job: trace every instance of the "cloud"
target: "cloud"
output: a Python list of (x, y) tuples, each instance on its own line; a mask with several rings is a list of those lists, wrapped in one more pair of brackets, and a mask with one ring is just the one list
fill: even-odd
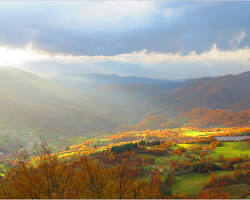
[(33, 48), (32, 44), (28, 44), (25, 48), (19, 48), (19, 49), (0, 46), (0, 64), (3, 65), (5, 61), (8, 62), (18, 63), (20, 65), (30, 61), (51, 60), (51, 61), (56, 60), (57, 62), (68, 63), (93, 63), (107, 61), (113, 61), (127, 63), (133, 63), (145, 65), (148, 64), (160, 64), (172, 62), (206, 62), (219, 60), (224, 61), (236, 60), (249, 61), (250, 50), (249, 47), (242, 49), (238, 49), (223, 51), (217, 48), (216, 44), (213, 44), (211, 48), (207, 51), (200, 54), (194, 51), (192, 51), (187, 54), (183, 55), (179, 52), (180, 53), (167, 53), (149, 52), (148, 53), (146, 49), (141, 51), (136, 51), (129, 53), (121, 54), (110, 56), (100, 56), (76, 55), (72, 55), (56, 54), (52, 55), (45, 51), (39, 51)]
[(245, 31), (241, 31), (241, 32), (235, 35), (229, 43), (234, 47), (238, 47), (242, 41), (243, 39), (247, 37), (247, 35)]
[(166, 53), (148, 52), (145, 50), (137, 52), (133, 52), (128, 54), (122, 54), (114, 56), (108, 57), (106, 57), (115, 60), (113, 61), (125, 62), (141, 64), (161, 64), (173, 62), (185, 63), (190, 62), (202, 62), (206, 63), (207, 66), (211, 66), (211, 62), (216, 61), (228, 61), (232, 60), (237, 61), (247, 61), (247, 59), (250, 54), (250, 49), (247, 47), (243, 49), (231, 50), (226, 51), (222, 51), (217, 48), (216, 44), (214, 44), (211, 49), (207, 51), (200, 54), (199, 54), (194, 51), (187, 53), (189, 54), (183, 55), (180, 53)]
[(113, 29), (117, 29), (117, 26), (122, 29), (126, 27), (122, 27), (122, 23), (124, 23), (126, 18), (128, 21), (140, 19), (142, 17), (148, 12), (153, 10), (154, 5), (152, 2), (148, 1), (142, 1), (144, 2), (138, 1), (122, 1), (118, 2), (114, 1), (105, 1), (103, 2), (90, 2), (84, 3), (84, 6), (80, 6), (80, 7), (77, 11), (72, 13), (73, 17), (76, 17), (77, 19), (81, 19), (80, 22), (82, 24), (84, 23), (90, 26), (91, 26), (91, 24), (97, 25), (96, 24), (104, 23), (107, 25), (114, 25)]
[(250, 52), (250, 48), (238, 49), (223, 51), (217, 48), (215, 44), (209, 50), (200, 54), (194, 51), (192, 51), (187, 54), (183, 55), (180, 53), (169, 53), (149, 52), (145, 50), (110, 56), (68, 55), (60, 54), (52, 55), (44, 51), (38, 51), (31, 46), (30, 44), (23, 49), (11, 49), (0, 45), (0, 66), (18, 66), (24, 68), (28, 67), (30, 68), (39, 66), (41, 68), (55, 68), (55, 71), (62, 67), (69, 72), (76, 68), (81, 70), (81, 72), (104, 73), (113, 73), (123, 75), (129, 75), (144, 76), (160, 78), (176, 79), (195, 78), (202, 76), (210, 76), (223, 75), (229, 73), (239, 73), (250, 70), (249, 58)]
[(180, 54), (184, 55), (194, 51), (199, 54), (206, 52), (211, 49), (212, 45), (216, 44), (218, 49), (225, 51), (240, 48), (246, 48), (250, 43), (249, 30), (250, 32), (250, 2), (183, 2), (125, 1), (99, 1), (47, 2), (38, 2), (5, 2), (0, 2), (0, 45), (24, 48), (29, 44), (38, 50), (46, 51), (50, 54), (58, 54), (98, 56), (111, 56), (146, 50), (148, 52)]

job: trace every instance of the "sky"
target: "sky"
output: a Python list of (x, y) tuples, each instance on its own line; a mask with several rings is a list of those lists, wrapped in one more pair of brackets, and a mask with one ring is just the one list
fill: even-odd
[[(217, 76), (231, 73), (235, 74), (250, 70), (250, 1), (239, 2), (235, 1), (145, 1), (125, 1), (120, 1), (8, 1), (0, 1), (0, 66), (7, 66), (25, 68), (30, 68), (43, 65), (44, 69), (62, 65), (70, 69), (74, 66), (79, 66), (83, 72), (105, 73), (113, 73), (123, 75), (130, 75), (172, 79), (184, 79), (205, 76)], [(102, 68), (98, 67), (103, 64)]]

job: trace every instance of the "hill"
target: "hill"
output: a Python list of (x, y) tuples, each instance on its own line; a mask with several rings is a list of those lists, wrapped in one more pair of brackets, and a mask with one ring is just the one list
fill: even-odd
[(213, 109), (227, 109), (237, 111), (248, 109), (250, 108), (250, 95), (249, 91), (250, 85), (250, 72), (246, 72), (238, 75), (229, 75), (210, 78), (204, 78), (189, 80), (182, 82), (172, 81), (166, 80), (135, 77), (123, 77), (115, 75), (93, 74), (84, 74), (68, 73), (53, 78), (52, 80), (56, 81), (81, 91), (86, 91), (86, 87), (91, 94), (99, 95), (106, 98), (110, 101), (114, 101), (119, 96), (125, 97), (125, 99), (133, 100), (131, 103), (140, 107), (141, 101), (146, 102), (145, 110), (150, 107), (152, 113), (156, 115), (165, 113), (171, 116), (176, 116), (193, 108), (202, 107)]
[(211, 78), (205, 78), (190, 80), (183, 83), (178, 87), (168, 93), (166, 100), (168, 107), (171, 107), (171, 109), (174, 113), (179, 114), (189, 110), (193, 108), (199, 107), (203, 107), (213, 109), (226, 109), (238, 111), (248, 109), (250, 108), (250, 94), (249, 90), (250, 86), (250, 72), (246, 72), (238, 75), (228, 75), (219, 77)]
[(130, 84), (108, 85), (101, 87), (99, 94), (104, 93), (106, 97), (111, 95), (113, 101), (117, 97), (126, 102), (125, 106), (132, 109), (134, 113), (140, 111), (138, 118), (141, 118), (136, 125), (131, 127), (136, 129), (147, 128), (178, 127), (179, 126), (193, 124), (193, 125), (202, 127), (223, 126), (227, 127), (232, 126), (245, 126), (249, 125), (250, 117), (249, 113), (250, 103), (250, 95), (249, 91), (250, 85), (250, 72), (246, 72), (238, 75), (229, 75), (212, 78), (203, 78), (185, 81), (181, 83), (179, 82), (165, 82), (165, 87), (157, 87), (157, 85), (149, 84)]
[[(119, 117), (115, 114), (120, 111), (105, 103), (106, 102), (101, 102), (90, 96), (78, 92), (70, 88), (60, 85), (48, 82), (33, 74), (12, 68), (0, 68), (0, 124), (9, 125), (13, 127), (32, 127), (43, 130), (43, 132), (48, 132), (52, 134), (64, 134), (70, 136), (84, 134), (91, 132), (101, 131), (106, 130), (106, 131), (111, 130), (119, 124)], [(117, 116), (114, 119), (113, 116)]]
[(216, 127), (241, 127), (250, 125), (250, 110), (236, 111), (225, 110), (219, 109), (211, 109), (198, 107), (190, 110), (173, 118), (169, 118), (161, 115), (154, 115), (144, 119), (140, 121), (135, 125), (133, 126), (121, 127), (122, 130), (141, 130), (161, 128), (175, 128), (189, 125), (197, 127), (207, 128)]
[(223, 127), (249, 126), (250, 124), (250, 109), (236, 112), (227, 110), (217, 109), (197, 108), (196, 108), (189, 111), (178, 116), (177, 120), (182, 121), (185, 123), (192, 124), (193, 126), (204, 127), (214, 127), (218, 126)]
[[(130, 123), (129, 127), (138, 128), (155, 128), (168, 127), (176, 127), (180, 125), (195, 124), (203, 127), (212, 126), (236, 126), (247, 125), (249, 118), (248, 111), (243, 110), (250, 109), (250, 95), (249, 91), (250, 85), (250, 72), (246, 72), (238, 75), (229, 75), (211, 78), (203, 78), (184, 81), (183, 82), (155, 79), (135, 77), (123, 77), (115, 75), (93, 74), (79, 74), (69, 73), (57, 76), (59, 82), (80, 91), (84, 91), (86, 86), (89, 90), (89, 93), (100, 99), (105, 100), (115, 105), (121, 109), (125, 108), (127, 112), (126, 117), (130, 118)], [(197, 114), (202, 110), (203, 114), (202, 117)], [(128, 127), (128, 125), (124, 124), (120, 127)], [(244, 113), (237, 113), (242, 110)]]
[[(15, 69), (5, 68), (0, 68), (0, 93), (0, 102), (1, 108), (0, 123), (18, 126), (34, 127), (42, 130), (46, 132), (80, 135), (93, 132), (104, 131), (112, 131), (118, 126), (138, 129), (172, 127), (176, 127), (184, 125), (192, 124), (203, 127), (220, 126), (243, 126), (248, 125), (249, 119), (250, 95), (248, 91), (250, 87), (250, 72), (243, 73), (238, 75), (230, 75), (213, 78), (204, 78), (191, 80), (180, 83), (172, 81), (137, 77), (125, 77), (114, 75), (74, 73), (69, 73), (56, 76), (49, 82), (33, 74)], [(84, 87), (89, 89), (88, 96), (85, 92)]]
[(105, 100), (122, 109), (124, 108), (127, 113), (128, 119), (139, 120), (146, 115), (159, 106), (160, 102), (165, 102), (166, 96), (167, 93), (175, 88), (180, 85), (180, 81), (171, 81), (163, 79), (156, 79), (143, 77), (129, 76), (122, 76), (111, 74), (80, 73), (65, 73), (58, 75), (54, 76), (49, 79), (50, 81), (62, 84), (77, 90), (80, 92), (88, 93), (95, 96), (97, 99)]
[(143, 77), (129, 76), (122, 76), (111, 74), (80, 73), (65, 73), (58, 75), (54, 76), (48, 79), (49, 81), (62, 84), (72, 88), (80, 92), (87, 93), (94, 96), (101, 101), (106, 101), (114, 105), (119, 109), (124, 111), (123, 116), (132, 123), (142, 119), (146, 116), (149, 116), (151, 111), (158, 107), (160, 101), (165, 101), (165, 97), (167, 92), (181, 84), (177, 81), (172, 81), (161, 79), (156, 79)]

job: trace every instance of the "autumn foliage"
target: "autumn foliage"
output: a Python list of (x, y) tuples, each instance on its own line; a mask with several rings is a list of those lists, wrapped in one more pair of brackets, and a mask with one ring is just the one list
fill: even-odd
[(104, 167), (101, 163), (97, 163), (93, 160), (86, 157), (77, 157), (70, 161), (60, 159), (55, 155), (46, 150), (40, 156), (35, 159), (23, 159), (18, 162), (17, 166), (8, 172), (5, 178), (1, 179), (0, 196), (1, 199), (14, 198), (32, 199), (51, 198), (61, 199), (76, 198), (86, 198), (99, 199), (103, 198), (107, 199), (114, 198), (126, 199), (141, 198), (163, 198), (160, 188), (161, 186), (161, 178), (156, 176), (149, 182), (137, 181), (140, 173), (140, 168), (136, 166), (130, 167), (126, 162), (112, 167)]

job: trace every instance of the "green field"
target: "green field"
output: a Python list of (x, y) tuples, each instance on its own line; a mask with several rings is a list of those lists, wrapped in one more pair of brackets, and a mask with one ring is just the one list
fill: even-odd
[(212, 153), (211, 155), (215, 158), (219, 158), (217, 157), (221, 154), (225, 155), (224, 156), (224, 158), (235, 157), (242, 156), (246, 156), (247, 154), (249, 158), (250, 154), (250, 146), (249, 142), (224, 142), (221, 146), (216, 148)]
[(172, 150), (179, 148), (185, 148), (186, 149), (192, 146), (194, 144), (177, 144), (169, 148), (172, 149), (174, 149)]
[(166, 155), (162, 156), (158, 156), (146, 154), (139, 154), (145, 158), (148, 158), (153, 159), (155, 164), (158, 165), (165, 165), (170, 161), (181, 161), (179, 162), (187, 160), (189, 160), (183, 156), (180, 157), (174, 154)]
[[(209, 173), (197, 173), (191, 172), (193, 173), (183, 174), (185, 175), (176, 176), (176, 181), (174, 185), (173, 184), (172, 193), (175, 194), (187, 194), (194, 195), (200, 192), (201, 189), (203, 184), (209, 179), (210, 175)], [(230, 171), (214, 171), (214, 174), (217, 175), (221, 175), (233, 173)]]

